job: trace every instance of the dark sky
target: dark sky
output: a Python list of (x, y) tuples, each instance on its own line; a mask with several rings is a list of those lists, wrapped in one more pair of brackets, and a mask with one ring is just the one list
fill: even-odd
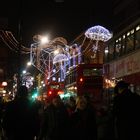
[(18, 32), (18, 28), (19, 18), (21, 22), (21, 32), (22, 40), (23, 44), (27, 47), (30, 47), (30, 45), (33, 41), (32, 37), (36, 34), (49, 34), (50, 38), (52, 39), (60, 36), (65, 38), (69, 42), (70, 42), (76, 38), (80, 33), (88, 29), (89, 27), (94, 26), (98, 24), (104, 26), (110, 30), (111, 29), (112, 21), (111, 17), (112, 11), (112, 5), (111, 0), (72, 0), (37, 0), (17, 0), (11, 1), (5, 0), (0, 6), (0, 16), (3, 17), (8, 17), (9, 23), (9, 30), (11, 30), (16, 36)]

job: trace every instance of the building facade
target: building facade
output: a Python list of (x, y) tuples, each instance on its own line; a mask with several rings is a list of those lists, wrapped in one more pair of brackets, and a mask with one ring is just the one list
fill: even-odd
[(121, 79), (125, 80), (126, 82), (130, 83), (131, 89), (139, 94), (140, 94), (140, 43), (140, 17), (139, 19), (140, 11), (140, 3), (138, 0), (132, 1), (133, 0), (125, 1), (121, 1), (118, 0), (114, 1), (114, 37), (108, 42), (108, 46), (106, 46), (105, 50), (107, 50), (105, 54), (104, 55), (104, 64), (105, 76), (107, 80), (111, 82), (115, 82)]

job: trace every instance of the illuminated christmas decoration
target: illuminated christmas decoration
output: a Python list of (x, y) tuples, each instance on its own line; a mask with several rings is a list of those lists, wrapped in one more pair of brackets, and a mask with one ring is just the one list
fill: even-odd
[(69, 68), (72, 66), (73, 67), (77, 65), (77, 61), (79, 65), (81, 62), (81, 54), (82, 56), (81, 51), (81, 46), (75, 43), (76, 44), (71, 45), (70, 47), (69, 60)]
[(68, 57), (64, 54), (59, 54), (55, 56), (53, 60), (53, 64), (57, 63), (61, 63), (61, 62), (69, 60), (68, 59)]
[(111, 37), (112, 39), (112, 35), (109, 31), (109, 29), (108, 31), (105, 27), (98, 25), (96, 26), (94, 26), (90, 28), (85, 32), (85, 36), (88, 38), (93, 39), (91, 40), (96, 40), (105, 42), (109, 40)]
[(96, 41), (95, 46), (94, 44), (92, 48), (95, 53), (96, 53), (96, 52), (98, 49), (98, 42), (100, 41), (105, 42), (112, 38), (112, 34), (108, 31), (110, 30), (108, 30), (104, 27), (99, 25), (95, 26), (94, 26), (90, 28), (85, 32), (85, 36), (90, 39), (93, 40), (95, 40)]
[[(41, 73), (45, 74), (46, 78), (47, 79), (49, 80), (50, 78), (60, 71), (61, 68), (60, 65), (57, 64), (61, 62), (59, 61), (66, 61), (63, 58), (63, 56), (60, 57), (57, 55), (62, 54), (63, 54), (65, 58), (65, 55), (68, 55), (68, 51), (66, 51), (67, 47), (66, 48), (67, 40), (65, 38), (61, 37), (57, 37), (45, 44), (40, 43), (40, 41), (36, 39), (35, 42), (36, 43), (31, 44), (30, 55), (30, 61), (34, 67), (36, 67)], [(38, 35), (35, 37), (38, 38)], [(40, 39), (41, 39), (40, 35), (39, 38)], [(54, 70), (55, 68), (55, 72)]]
[(58, 64), (59, 68), (60, 66), (60, 73), (61, 71), (60, 75), (61, 73), (60, 77), (61, 75), (60, 79), (61, 81), (65, 81), (64, 80), (66, 73), (66, 65), (68, 65), (67, 61), (68, 63), (68, 56), (64, 54), (58, 54), (54, 57), (53, 62), (53, 64)]

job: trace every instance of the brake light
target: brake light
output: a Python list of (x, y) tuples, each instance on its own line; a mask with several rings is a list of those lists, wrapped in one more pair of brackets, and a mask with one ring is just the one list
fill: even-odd
[(51, 95), (52, 93), (52, 91), (49, 91), (48, 94)]
[(83, 78), (80, 78), (80, 82), (83, 82)]

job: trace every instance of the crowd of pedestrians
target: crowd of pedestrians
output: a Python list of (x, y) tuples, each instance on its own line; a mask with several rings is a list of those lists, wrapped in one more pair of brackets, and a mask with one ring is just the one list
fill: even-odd
[(105, 119), (104, 126), (104, 131), (99, 132), (99, 115), (98, 117), (91, 99), (86, 95), (78, 96), (75, 98), (71, 96), (66, 103), (61, 99), (59, 95), (50, 95), (45, 102), (45, 104), (39, 101), (31, 102), (28, 97), (28, 90), (26, 86), (21, 86), (18, 91), (14, 100), (9, 102), (3, 107), (2, 102), (0, 105), (0, 140), (139, 140), (140, 138), (139, 129), (140, 131), (140, 96), (130, 91), (129, 86), (125, 81), (121, 81), (117, 83), (114, 89), (115, 95), (113, 102), (113, 107), (105, 112), (100, 118)]

